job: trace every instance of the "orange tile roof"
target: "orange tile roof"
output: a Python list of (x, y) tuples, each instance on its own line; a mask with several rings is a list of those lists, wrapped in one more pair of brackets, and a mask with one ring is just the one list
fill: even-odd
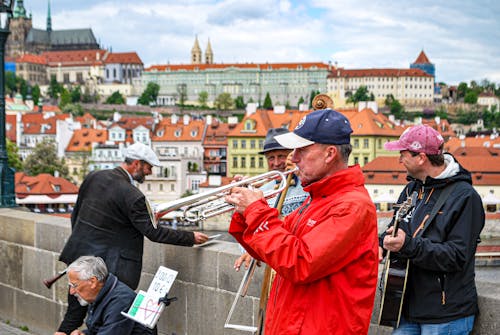
[[(309, 113), (308, 111), (304, 112), (296, 110), (288, 110), (283, 113), (275, 113), (271, 110), (258, 109), (255, 113), (245, 116), (242, 121), (237, 124), (233, 129), (231, 129), (228, 135), (230, 137), (265, 137), (267, 133), (268, 129), (282, 127), (293, 130), (303, 117)], [(254, 129), (250, 131), (245, 130), (245, 124), (248, 120), (252, 120), (255, 124)]]
[[(177, 124), (172, 124), (171, 118), (165, 118), (157, 125), (153, 134), (152, 140), (157, 142), (162, 141), (169, 141), (173, 142), (190, 141), (201, 142), (203, 138), (203, 134), (205, 126), (203, 120), (190, 120), (189, 124), (184, 125), (182, 118), (178, 120)], [(177, 132), (180, 136), (175, 136)]]
[(33, 135), (36, 134), (49, 134), (56, 135), (56, 120), (64, 120), (70, 116), (67, 114), (58, 114), (54, 116), (48, 117), (43, 113), (28, 113), (23, 115), (22, 116), (23, 130), (23, 134), (29, 134)]
[(83, 66), (98, 65), (103, 64), (104, 59), (108, 51), (104, 50), (74, 50), (70, 51), (51, 51), (43, 52), (41, 56), (46, 58), (48, 65), (57, 67), (58, 66)]
[[(55, 177), (49, 174), (45, 173), (34, 176), (29, 176), (21, 172), (16, 172), (15, 177), (15, 189), (16, 197), (21, 199), (31, 195), (46, 195), (53, 198), (57, 197), (63, 194), (78, 194), (78, 187), (66, 179), (59, 177)], [(56, 190), (55, 186), (59, 186), (59, 191)]]
[(96, 119), (93, 115), (88, 112), (87, 112), (82, 116), (75, 117), (75, 121), (78, 122), (83, 125), (89, 125), (93, 124), (96, 120)]
[(422, 119), (422, 124), (429, 126), (438, 131), (439, 131), (442, 136), (446, 139), (457, 136), (456, 135), (456, 134), (451, 127), (449, 121), (445, 119), (441, 119), (439, 120), (439, 124), (436, 123), (436, 119)]
[(169, 71), (190, 71), (199, 70), (201, 71), (215, 69), (223, 69), (234, 68), (247, 69), (270, 70), (303, 69), (310, 69), (314, 68), (321, 69), (328, 69), (329, 65), (324, 63), (316, 62), (310, 62), (306, 63), (239, 63), (217, 64), (183, 64), (161, 65), (154, 65), (145, 69), (146, 72), (151, 72), (156, 71), (160, 72)]
[(6, 124), (10, 124), (11, 125), (10, 129), (6, 130), (6, 136), (11, 142), (16, 143), (17, 135), (16, 137), (17, 131), (16, 133), (17, 127), (17, 119), (16, 115), (12, 114), (7, 114), (6, 117)]
[(350, 69), (338, 68), (332, 71), (326, 78), (333, 78), (356, 77), (433, 77), (420, 69), (392, 69), (388, 68), (384, 69)]
[(422, 50), (417, 58), (414, 63), (415, 64), (427, 64), (431, 63), (428, 58), (424, 51)]
[(143, 63), (142, 61), (136, 52), (126, 52), (122, 53), (110, 53), (104, 62), (110, 64), (110, 63), (117, 64), (115, 63), (122, 64), (137, 64), (142, 65)]
[(62, 112), (59, 106), (53, 105), (42, 105), (42, 112), (51, 112), (60, 113)]
[(16, 63), (25, 63), (38, 64), (45, 65), (48, 63), (47, 62), (46, 58), (39, 55), (29, 54), (24, 54), (16, 59)]
[(455, 137), (450, 138), (446, 143), (444, 147), (446, 151), (451, 152), (455, 152), (458, 148), (463, 147), (469, 148), (474, 147), (500, 147), (500, 136), (495, 137), (487, 136), (477, 136), (475, 137), (466, 137), (462, 139)]
[(122, 116), (119, 121), (113, 122), (110, 126), (110, 128), (114, 126), (118, 126), (124, 129), (128, 130), (132, 130), (136, 128), (141, 125), (151, 130), (154, 123), (154, 118), (150, 116), (144, 116), (140, 117), (136, 116)]
[(405, 129), (405, 127), (397, 125), (389, 120), (387, 116), (381, 113), (375, 113), (371, 108), (366, 108), (358, 112), (356, 109), (338, 109), (338, 111), (345, 115), (350, 121), (353, 131), (352, 136), (386, 136), (399, 137)]
[(227, 147), (227, 136), (231, 129), (229, 124), (221, 122), (217, 120), (213, 120), (211, 125), (207, 125), (204, 139), (203, 146), (218, 147)]
[(67, 152), (81, 152), (85, 151), (89, 152), (92, 148), (92, 144), (95, 143), (103, 144), (107, 141), (108, 135), (107, 130), (102, 129), (82, 128), (74, 131), (71, 140), (70, 140), (66, 149)]
[[(406, 178), (406, 171), (403, 165), (399, 163), (399, 157), (394, 157), (381, 156), (364, 165), (362, 169), (364, 173), (366, 184), (396, 184), (403, 185), (407, 183)], [(460, 164), (472, 174), (473, 185), (500, 185), (500, 156), (481, 157), (479, 160), (477, 156), (462, 156), (460, 157), (455, 157)]]

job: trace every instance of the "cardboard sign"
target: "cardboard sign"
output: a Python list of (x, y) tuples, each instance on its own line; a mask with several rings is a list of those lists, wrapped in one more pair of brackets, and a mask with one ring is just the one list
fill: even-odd
[(163, 303), (159, 303), (159, 299), (164, 297), (169, 292), (178, 272), (162, 266), (160, 266), (151, 283), (146, 293), (140, 289), (127, 313), (121, 312), (124, 316), (142, 324), (147, 327), (153, 329), (155, 326), (165, 306)]

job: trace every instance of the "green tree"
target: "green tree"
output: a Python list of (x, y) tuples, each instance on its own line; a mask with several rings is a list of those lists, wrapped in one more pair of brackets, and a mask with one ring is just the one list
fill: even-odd
[(22, 169), (22, 162), (20, 158), (18, 153), (18, 149), (17, 145), (13, 142), (11, 142), (7, 137), (6, 140), (6, 146), (7, 150), (8, 162), (9, 167), (13, 168), (17, 171), (21, 171)]
[(75, 117), (79, 116), (83, 116), (85, 112), (80, 104), (74, 104), (68, 103), (62, 108), (62, 112), (71, 114)]
[(42, 173), (48, 173), (53, 175), (57, 170), (61, 177), (68, 179), (68, 168), (65, 163), (64, 158), (57, 158), (56, 146), (54, 142), (50, 140), (44, 140), (36, 145), (31, 154), (26, 157), (23, 166), (25, 173), (31, 176), (35, 176)]
[(464, 98), (464, 102), (470, 104), (476, 104), (478, 99), (478, 93), (473, 90), (469, 90), (466, 94)]
[(312, 108), (312, 102), (315, 96), (321, 93), (320, 92), (319, 90), (312, 90), (310, 96), (309, 104), (309, 108)]
[(230, 94), (226, 92), (225, 92), (218, 95), (214, 102), (215, 107), (218, 109), (223, 111), (228, 110), (233, 108), (234, 100), (232, 99)]
[(208, 96), (208, 92), (204, 91), (202, 91), (199, 93), (198, 100), (199, 103), (202, 108), (206, 108), (207, 106)]
[(41, 94), (40, 89), (40, 88), (37, 84), (32, 87), (32, 98), (35, 106), (39, 104)]
[(51, 78), (47, 92), (50, 98), (56, 99), (58, 98), (60, 93), (62, 93), (63, 87), (62, 85), (58, 83), (55, 76), (51, 76)]
[(458, 98), (464, 98), (466, 93), (468, 89), (467, 83), (463, 82), (460, 82), (457, 88), (457, 94)]
[(237, 97), (234, 102), (235, 104), (236, 109), (244, 109), (246, 105), (245, 105), (243, 96), (237, 96)]
[(81, 101), (82, 97), (81, 86), (79, 85), (76, 86), (71, 88), (70, 93), (70, 99), (72, 103), (77, 103)]
[(273, 107), (273, 105), (269, 92), (267, 92), (264, 100), (263, 107), (265, 109), (272, 109)]
[(17, 79), (15, 73), (11, 71), (6, 71), (5, 74), (5, 94), (10, 95), (8, 96), (13, 96), (14, 92), (17, 92)]
[(187, 85), (185, 84), (179, 84), (177, 85), (178, 101), (178, 105), (180, 106), (184, 106), (187, 99)]
[(305, 102), (303, 101), (305, 101), (303, 97), (301, 96), (298, 101), (297, 106), (299, 106)]
[(159, 93), (160, 87), (159, 85), (153, 82), (149, 82), (146, 88), (139, 98), (138, 101), (139, 104), (148, 106), (152, 104), (156, 104), (156, 101)]
[(104, 103), (107, 104), (111, 104), (122, 105), (126, 103), (126, 101), (124, 97), (119, 91), (115, 91), (108, 97)]
[(62, 109), (68, 104), (72, 102), (72, 98), (71, 93), (65, 88), (63, 86), (60, 94), (60, 98), (59, 107)]
[(352, 103), (356, 106), (358, 102), (363, 101), (374, 101), (370, 99), (372, 98), (372, 97), (369, 92), (367, 86), (361, 85), (352, 96), (350, 96), (347, 100), (348, 103)]

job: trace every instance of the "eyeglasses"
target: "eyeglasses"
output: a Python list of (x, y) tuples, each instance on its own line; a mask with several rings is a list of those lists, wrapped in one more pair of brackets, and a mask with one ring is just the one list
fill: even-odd
[(80, 282), (75, 284), (70, 282), (69, 281), (68, 285), (70, 289), (75, 289), (80, 285), (82, 281), (83, 281), (85, 280), (81, 280)]

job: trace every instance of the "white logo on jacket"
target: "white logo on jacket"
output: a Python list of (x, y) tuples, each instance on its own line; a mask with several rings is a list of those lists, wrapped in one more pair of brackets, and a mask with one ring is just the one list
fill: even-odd
[(266, 222), (261, 223), (254, 232), (254, 234), (258, 233), (259, 232), (263, 232), (265, 230), (269, 230), (268, 223), (268, 221), (264, 221)]
[(309, 219), (306, 225), (310, 227), (314, 227), (316, 225), (317, 221), (312, 219)]

